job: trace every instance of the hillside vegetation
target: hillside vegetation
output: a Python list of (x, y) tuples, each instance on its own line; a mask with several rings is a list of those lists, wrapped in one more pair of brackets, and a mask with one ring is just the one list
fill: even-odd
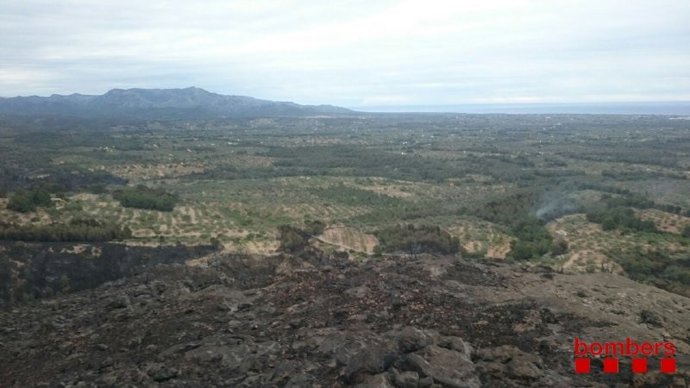
[[(43, 118), (32, 121), (20, 116), (2, 116), (0, 125), (0, 211), (3, 238), (13, 240), (121, 240), (130, 245), (208, 244), (232, 252), (270, 254), (278, 250), (297, 252), (316, 248), (349, 254), (355, 259), (384, 254), (431, 252), (549, 266), (560, 271), (613, 271), (678, 292), (686, 292), (690, 233), (689, 133), (687, 121), (663, 116), (505, 115), (334, 115), (316, 117), (261, 117), (146, 120)], [(98, 101), (128, 100), (134, 96), (143, 104), (160, 105), (167, 93), (134, 91), (109, 92)], [(189, 94), (189, 104), (219, 99), (198, 90), (184, 90), (170, 94), (170, 104)], [(94, 220), (90, 230), (78, 220)], [(342, 232), (319, 232), (341, 227)]]

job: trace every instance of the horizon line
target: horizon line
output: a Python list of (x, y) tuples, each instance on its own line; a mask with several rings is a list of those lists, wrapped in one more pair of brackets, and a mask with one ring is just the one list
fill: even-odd
[(479, 113), (486, 114), (586, 114), (655, 115), (690, 115), (690, 100), (685, 101), (652, 101), (584, 102), (500, 102), (445, 104), (369, 105), (355, 105), (347, 106), (348, 109), (369, 113), (453, 113), (460, 114), (464, 113), (473, 114)]

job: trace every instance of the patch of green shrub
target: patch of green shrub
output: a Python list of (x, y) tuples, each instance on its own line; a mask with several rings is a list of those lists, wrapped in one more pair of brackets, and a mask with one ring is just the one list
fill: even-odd
[(406, 225), (400, 225), (381, 230), (376, 233), (380, 243), (381, 250), (385, 252), (404, 252), (412, 254), (425, 253), (456, 254), (459, 250), (459, 240), (437, 226), (419, 225), (408, 224)]
[(11, 195), (7, 207), (8, 209), (24, 213), (35, 211), (37, 207), (48, 207), (52, 206), (51, 197), (51, 192), (48, 187), (42, 186), (26, 190), (19, 190)]
[(151, 210), (166, 211), (172, 211), (178, 200), (176, 195), (157, 189), (153, 189), (140, 185), (134, 188), (128, 188), (116, 191), (113, 195), (116, 200), (118, 200), (123, 207), (135, 208)]
[(688, 226), (685, 226), (681, 233), (683, 237), (690, 238), (690, 225), (686, 225)]
[(301, 251), (308, 245), (309, 235), (304, 231), (291, 225), (286, 224), (278, 227), (280, 247), (280, 250), (284, 252), (293, 253)]
[(637, 217), (632, 209), (621, 207), (615, 207), (611, 208), (600, 208), (587, 213), (587, 217), (588, 221), (601, 224), (603, 230), (610, 230), (617, 229), (644, 232), (656, 232), (658, 231), (652, 221), (645, 221), (641, 220)]
[(548, 231), (539, 219), (532, 217), (525, 217), (517, 223), (511, 228), (511, 232), (518, 238), (512, 242), (509, 256), (516, 260), (525, 260), (540, 257), (552, 250), (554, 246), (553, 239)]

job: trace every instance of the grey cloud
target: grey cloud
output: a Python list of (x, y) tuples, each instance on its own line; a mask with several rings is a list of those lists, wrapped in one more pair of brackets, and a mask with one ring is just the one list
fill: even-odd
[(349, 1), (335, 3), (311, 1), (231, 1), (185, 2), (104, 0), (92, 3), (76, 1), (54, 2), (29, 0), (4, 4), (0, 12), (0, 92), (2, 96), (61, 93), (101, 93), (113, 87), (182, 87), (194, 85), (218, 92), (309, 103), (327, 103), (353, 106), (390, 104), (439, 105), (484, 102), (540, 102), (690, 100), (690, 3), (683, 1), (561, 0), (548, 2), (523, 0), (469, 1), (391, 1), (381, 2)]

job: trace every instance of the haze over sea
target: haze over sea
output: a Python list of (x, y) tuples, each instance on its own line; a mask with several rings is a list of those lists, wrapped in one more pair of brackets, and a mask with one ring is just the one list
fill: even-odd
[(514, 114), (629, 114), (652, 115), (690, 115), (690, 102), (631, 102), (629, 103), (551, 103), (545, 104), (533, 103), (511, 104), (474, 104), (452, 105), (403, 105), (352, 107), (352, 109), (368, 112), (438, 112), (461, 113), (491, 113)]

